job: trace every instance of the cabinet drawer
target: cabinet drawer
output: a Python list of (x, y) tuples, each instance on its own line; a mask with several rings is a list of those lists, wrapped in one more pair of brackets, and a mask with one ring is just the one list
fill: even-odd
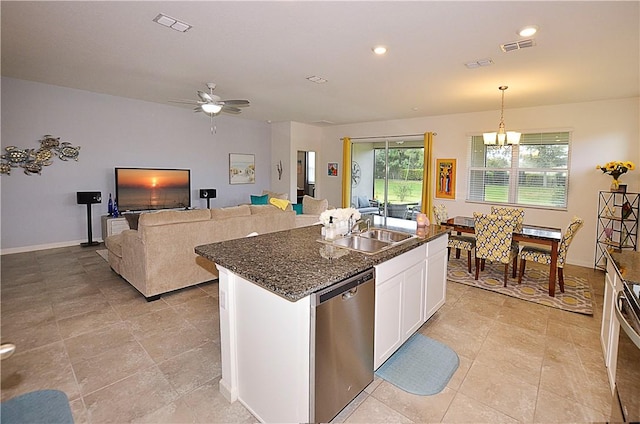
[(414, 265), (423, 261), (426, 255), (426, 247), (424, 244), (416, 248), (401, 255), (391, 259), (379, 265), (375, 266), (376, 274), (376, 284), (381, 283), (406, 270)]
[(439, 237), (427, 243), (426, 244), (426, 255), (431, 256), (435, 254), (440, 251), (447, 249), (448, 243), (448, 234)]

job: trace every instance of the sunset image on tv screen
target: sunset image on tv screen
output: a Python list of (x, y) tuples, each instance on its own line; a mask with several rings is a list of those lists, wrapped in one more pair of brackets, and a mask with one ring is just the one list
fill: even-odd
[(190, 171), (179, 169), (162, 169), (116, 168), (117, 200), (120, 211), (135, 210), (181, 208), (190, 206)]

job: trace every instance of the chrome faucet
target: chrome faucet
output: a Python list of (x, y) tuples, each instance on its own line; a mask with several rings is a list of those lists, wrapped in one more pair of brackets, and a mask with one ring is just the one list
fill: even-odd
[(349, 229), (346, 235), (352, 235), (357, 228), (357, 233), (361, 233), (363, 231), (359, 228), (362, 223), (366, 223), (367, 228), (367, 232), (370, 231), (370, 220), (369, 218), (365, 219), (360, 219), (354, 222), (353, 217), (354, 216), (351, 216), (348, 221), (348, 225)]

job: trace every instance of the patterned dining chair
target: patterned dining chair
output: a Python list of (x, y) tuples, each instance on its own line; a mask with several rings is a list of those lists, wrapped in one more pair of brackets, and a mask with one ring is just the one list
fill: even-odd
[[(521, 231), (524, 219), (525, 212), (523, 208), (500, 207), (496, 206), (491, 206), (491, 214), (495, 215), (506, 216), (512, 218), (516, 220), (516, 224), (515, 231), (517, 232)], [(519, 249), (519, 243), (516, 241), (512, 241), (512, 243), (515, 247)]]
[[(570, 245), (575, 235), (583, 225), (584, 221), (578, 217), (574, 217), (567, 227), (558, 246), (557, 264), (558, 276), (560, 291), (564, 293), (564, 289), (563, 268), (566, 261), (566, 256)], [(520, 253), (520, 269), (518, 279), (518, 283), (520, 283), (524, 274), (526, 265), (526, 261), (533, 261), (547, 265), (551, 265), (551, 250), (548, 248), (532, 246), (524, 246)]]
[[(450, 256), (451, 248), (456, 249), (456, 256), (458, 259), (460, 250), (464, 250), (467, 251), (468, 272), (471, 273), (471, 254), (476, 245), (475, 237), (451, 234), (450, 233), (448, 243), (448, 259)], [(435, 217), (438, 224), (441, 224), (448, 219), (448, 212), (444, 204), (438, 204), (433, 207)]]
[(509, 263), (513, 260), (513, 272), (512, 277), (516, 278), (518, 251), (517, 246), (513, 245), (512, 241), (514, 229), (517, 224), (515, 219), (504, 216), (487, 214), (483, 214), (475, 212), (474, 214), (476, 241), (475, 279), (478, 279), (480, 269), (484, 270), (485, 261), (487, 260), (504, 264), (504, 286), (506, 287), (508, 279), (508, 273)]

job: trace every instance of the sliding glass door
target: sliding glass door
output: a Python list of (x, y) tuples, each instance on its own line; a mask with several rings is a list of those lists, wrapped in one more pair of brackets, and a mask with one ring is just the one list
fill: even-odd
[(424, 159), (425, 155), (423, 138), (404, 139), (394, 138), (390, 140), (368, 141), (353, 141), (351, 152), (351, 192), (352, 196), (351, 204), (363, 213), (372, 213), (397, 218), (414, 220), (421, 207), (421, 202), (423, 191)]

